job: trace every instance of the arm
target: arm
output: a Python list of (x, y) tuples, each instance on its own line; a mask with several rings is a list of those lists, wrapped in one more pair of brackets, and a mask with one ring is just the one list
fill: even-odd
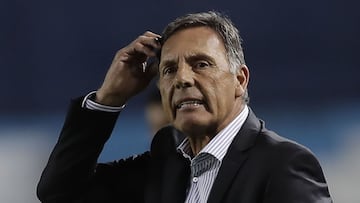
[[(118, 113), (110, 113), (88, 110), (80, 107), (80, 99), (72, 103), (63, 128), (58, 141), (51, 155), (38, 185), (38, 193), (39, 199), (43, 202), (72, 202), (76, 200), (79, 202), (102, 202), (96, 199), (106, 200), (107, 198), (112, 199), (115, 191), (120, 195), (130, 195), (129, 190), (136, 189), (137, 192), (141, 192), (141, 182), (135, 182), (139, 180), (145, 180), (145, 171), (149, 158), (148, 154), (141, 155), (136, 159), (131, 159), (105, 164), (97, 164), (97, 159), (115, 124)], [(128, 181), (131, 176), (133, 181)]]
[[(38, 186), (38, 196), (41, 201), (46, 202), (106, 202), (106, 200), (114, 200), (114, 198), (121, 198), (121, 195), (131, 195), (134, 190), (139, 194), (144, 186), (142, 183), (146, 180), (146, 170), (148, 163), (149, 155), (145, 154), (133, 159), (124, 160), (107, 164), (97, 164), (97, 159), (102, 150), (103, 146), (110, 136), (119, 113), (114, 113), (97, 111), (81, 108), (81, 101), (77, 100), (72, 103), (63, 128), (58, 141), (49, 159), (49, 161), (43, 173)], [(155, 50), (160, 48), (160, 44), (154, 39), (160, 36), (150, 32), (146, 32), (130, 44), (117, 52), (101, 87), (96, 93), (95, 101), (101, 104), (111, 106), (122, 106), (132, 97), (143, 90), (149, 83), (156, 73), (156, 70), (149, 69), (143, 72), (142, 65), (148, 58), (156, 55)], [(136, 195), (135, 198), (142, 198), (142, 195)]]
[(290, 203), (295, 202), (299, 203), (332, 202), (326, 181), (319, 162), (311, 152), (301, 147), (296, 147), (295, 153), (288, 152), (286, 153), (292, 155), (282, 163), (278, 163), (278, 167), (276, 167), (270, 180), (268, 183), (266, 193), (264, 198), (264, 202)]

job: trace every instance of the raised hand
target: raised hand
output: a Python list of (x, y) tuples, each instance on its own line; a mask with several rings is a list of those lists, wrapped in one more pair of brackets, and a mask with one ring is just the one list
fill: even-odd
[(102, 85), (98, 90), (96, 94), (96, 101), (102, 104), (112, 106), (120, 106), (124, 104), (133, 96), (145, 89), (157, 72), (156, 67), (148, 68), (144, 68), (146, 65), (146, 61), (151, 57), (155, 57), (157, 52), (161, 47), (159, 41), (160, 35), (147, 31), (132, 42), (127, 46), (121, 49), (117, 52), (107, 73), (104, 81)]

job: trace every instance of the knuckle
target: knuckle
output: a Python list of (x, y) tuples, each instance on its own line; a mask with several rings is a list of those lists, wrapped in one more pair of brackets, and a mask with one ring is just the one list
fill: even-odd
[(144, 32), (144, 35), (151, 35), (153, 33), (147, 30), (148, 31)]

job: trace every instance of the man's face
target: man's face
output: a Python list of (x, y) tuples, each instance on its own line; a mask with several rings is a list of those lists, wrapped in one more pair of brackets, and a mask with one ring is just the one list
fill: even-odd
[(159, 69), (160, 76), (158, 85), (162, 96), (163, 106), (170, 120), (176, 128), (188, 135), (197, 134), (208, 135), (213, 136), (231, 122), (234, 118), (241, 110), (243, 106), (242, 97), (245, 91), (248, 79), (248, 71), (246, 66), (242, 66), (236, 74), (231, 73), (223, 42), (216, 32), (210, 28), (202, 26), (200, 27), (188, 28), (177, 32), (167, 39), (162, 48), (161, 59)]

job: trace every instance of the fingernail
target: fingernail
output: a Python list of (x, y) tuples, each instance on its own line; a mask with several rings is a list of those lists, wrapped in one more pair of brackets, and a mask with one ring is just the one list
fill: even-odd
[(155, 40), (156, 42), (161, 43), (161, 41), (162, 37), (156, 37)]
[(142, 71), (144, 74), (146, 70), (147, 62), (143, 62), (142, 65)]

